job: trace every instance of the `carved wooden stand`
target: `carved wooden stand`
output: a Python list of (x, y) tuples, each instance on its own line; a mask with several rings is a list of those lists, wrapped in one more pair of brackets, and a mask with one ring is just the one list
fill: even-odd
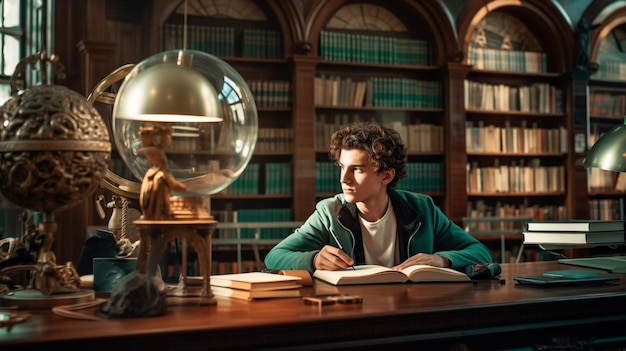
[[(199, 296), (199, 302), (204, 305), (212, 305), (216, 303), (210, 287), (210, 281), (212, 258), (212, 235), (218, 221), (211, 219), (204, 219), (200, 220), (138, 220), (134, 222), (140, 234), (141, 241), (137, 265), (137, 272), (152, 275), (157, 273), (158, 262), (170, 242), (180, 237), (184, 240), (185, 254), (187, 241), (197, 253), (200, 273), (203, 279), (200, 291), (193, 292), (187, 288), (186, 281), (187, 277), (186, 264), (182, 268), (180, 282), (171, 295), (178, 296)], [(186, 254), (182, 259), (186, 262)]]

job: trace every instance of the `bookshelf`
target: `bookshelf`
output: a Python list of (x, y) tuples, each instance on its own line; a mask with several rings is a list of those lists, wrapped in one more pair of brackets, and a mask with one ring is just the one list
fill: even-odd
[[(590, 7), (582, 18), (587, 22), (593, 24), (590, 28), (590, 60), (588, 88), (588, 114), (586, 134), (588, 147), (591, 148), (598, 138), (612, 127), (622, 124), (626, 115), (626, 54), (622, 45), (626, 37), (626, 9), (621, 8), (608, 15), (602, 13), (600, 8)], [(589, 219), (624, 219), (624, 206), (626, 174), (592, 168), (587, 170), (588, 207)]]
[[(239, 221), (259, 220), (263, 215), (257, 207), (260, 199), (266, 204), (265, 210), (272, 209), (282, 217), (271, 220), (289, 221), (293, 219), (292, 208), (297, 205), (293, 199), (293, 163), (292, 77), (291, 70), (285, 56), (285, 51), (289, 46), (284, 43), (285, 37), (274, 12), (264, 4), (246, 1), (247, 11), (234, 11), (241, 3), (230, 3), (223, 7), (202, 6), (202, 2), (192, 1), (188, 9), (187, 44), (189, 49), (203, 51), (222, 58), (232, 66), (244, 77), (254, 97), (257, 108), (259, 123), (258, 137), (254, 155), (247, 167), (238, 179), (225, 190), (210, 197), (211, 212), (219, 221)], [(158, 26), (159, 51), (183, 48), (184, 16), (184, 4), (182, 3), (165, 16), (165, 21)], [(221, 239), (219, 231), (215, 239)]]
[[(569, 149), (571, 128), (568, 118), (568, 84), (563, 75), (567, 62), (563, 62), (563, 55), (557, 51), (545, 50), (555, 38), (546, 39), (545, 33), (526, 25), (529, 17), (536, 17), (534, 4), (507, 5), (496, 1), (493, 8), (482, 17), (474, 17), (472, 26), (467, 27), (464, 44), (467, 52), (466, 61), (471, 67), (463, 83), (465, 116), (466, 190), (468, 201), (464, 222), (482, 221), (492, 217), (498, 222), (523, 217), (535, 220), (553, 220), (570, 218), (568, 211), (568, 186), (567, 171), (571, 157)], [(506, 257), (520, 257), (519, 237), (503, 231), (500, 235), (484, 236), (480, 239), (494, 248), (500, 238), (500, 252), (492, 251), (504, 263)], [(510, 250), (505, 243), (506, 239), (514, 241)]]
[[(374, 121), (399, 131), (408, 149), (409, 157), (408, 163), (409, 177), (399, 183), (398, 188), (428, 193), (440, 207), (445, 208), (444, 184), (446, 179), (445, 160), (444, 88), (442, 71), (437, 64), (437, 42), (424, 34), (429, 32), (423, 21), (405, 18), (402, 8), (368, 3), (347, 3), (329, 12), (329, 19), (319, 31), (318, 57), (322, 60), (317, 64), (314, 82), (316, 171), (316, 200), (333, 195), (341, 190), (339, 182), (339, 169), (328, 160), (328, 144), (332, 133), (348, 123), (359, 121)], [(418, 18), (424, 17), (425, 13), (417, 13)]]

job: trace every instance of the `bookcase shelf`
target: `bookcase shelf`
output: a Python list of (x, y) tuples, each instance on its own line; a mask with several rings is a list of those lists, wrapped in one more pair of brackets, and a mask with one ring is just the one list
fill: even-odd
[[(326, 23), (320, 24), (318, 54), (321, 60), (316, 66), (315, 76), (314, 99), (316, 126), (315, 146), (317, 171), (321, 175), (316, 182), (316, 200), (341, 192), (338, 168), (328, 162), (328, 142), (332, 133), (348, 123), (356, 121), (375, 121), (399, 131), (407, 147), (409, 155), (408, 165), (409, 177), (401, 181), (397, 188), (431, 194), (438, 205), (445, 207), (446, 196), (441, 196), (444, 190), (446, 176), (445, 161), (445, 107), (443, 73), (437, 62), (438, 42), (423, 35), (421, 22), (414, 19), (425, 15), (418, 12), (409, 20), (397, 5), (374, 3), (365, 5), (348, 3), (339, 5), (329, 13), (330, 18)], [(393, 25), (379, 27), (375, 34), (370, 31), (378, 13), (383, 13)], [(341, 86), (356, 87), (356, 99), (347, 98)], [(345, 26), (339, 23), (347, 18), (360, 25)], [(358, 55), (354, 45), (363, 50), (363, 55)]]
[[(293, 77), (290, 63), (285, 57), (285, 50), (289, 48), (290, 43), (285, 42), (285, 30), (279, 25), (285, 21), (276, 20), (280, 13), (275, 13), (266, 4), (250, 3), (251, 8), (246, 11), (246, 17), (238, 17), (233, 12), (227, 15), (213, 14), (205, 6), (206, 14), (196, 8), (189, 16), (188, 33), (189, 49), (204, 51), (219, 57), (231, 65), (243, 76), (251, 90), (257, 107), (259, 130), (255, 152), (248, 166), (233, 184), (222, 192), (211, 197), (211, 210), (214, 215), (225, 221), (236, 219), (238, 213), (243, 218), (243, 211), (253, 211), (256, 206), (251, 206), (245, 202), (262, 200), (265, 208), (273, 208), (285, 214), (280, 221), (289, 221), (293, 219), (292, 210), (295, 204), (292, 184), (294, 159), (293, 108)], [(161, 16), (166, 19), (159, 27), (160, 41), (159, 50), (177, 49), (183, 46), (179, 42), (182, 37), (182, 3), (175, 8), (168, 7)], [(255, 214), (249, 214), (253, 219)]]
[[(464, 44), (470, 69), (464, 77), (463, 88), (466, 131), (465, 139), (467, 205), (464, 220), (470, 223), (491, 218), (499, 222), (520, 217), (538, 220), (565, 219), (569, 208), (567, 171), (570, 160), (569, 140), (570, 126), (568, 119), (568, 84), (563, 75), (565, 53), (546, 48), (559, 38), (550, 38), (540, 29), (541, 15), (532, 3), (521, 3), (514, 7), (496, 0), (488, 12), (477, 18), (474, 13), (465, 19)], [(505, 263), (505, 243), (512, 239), (519, 251), (520, 237), (503, 230), (497, 230), (489, 235), (480, 235), (480, 240), (489, 244), (492, 251)], [(531, 22), (539, 24), (531, 26), (526, 24)], [(516, 28), (515, 34), (509, 28)], [(500, 250), (496, 249), (499, 240)]]
[[(586, 126), (586, 145), (589, 150), (600, 136), (613, 127), (623, 124), (626, 113), (626, 76), (622, 73), (626, 66), (626, 57), (621, 46), (621, 39), (626, 31), (626, 9), (622, 7), (617, 9), (608, 15), (602, 14), (602, 9), (597, 6), (590, 6), (583, 15), (582, 21), (595, 24), (589, 31), (589, 55), (590, 63), (594, 66), (587, 79), (588, 99)], [(586, 170), (587, 182), (587, 211), (590, 219), (624, 219), (625, 174), (598, 169), (591, 168)]]

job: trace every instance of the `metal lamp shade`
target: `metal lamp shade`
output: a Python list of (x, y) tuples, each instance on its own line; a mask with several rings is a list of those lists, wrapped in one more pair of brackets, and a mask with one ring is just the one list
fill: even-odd
[(191, 50), (170, 50), (153, 55), (134, 66), (126, 77), (117, 94), (112, 116), (112, 129), (117, 151), (136, 179), (143, 179), (152, 163), (141, 150), (144, 146), (140, 136), (142, 128), (157, 125), (170, 130), (171, 136), (166, 138), (162, 147), (170, 173), (187, 187), (183, 194), (177, 191), (176, 195), (210, 196), (223, 190), (239, 177), (252, 157), (258, 134), (258, 121), (256, 107), (252, 93), (242, 76), (226, 62), (210, 54)]
[(626, 124), (622, 124), (611, 129), (600, 138), (598, 139), (589, 152), (582, 164), (586, 167), (603, 169), (605, 170), (619, 172), (626, 172)]
[(120, 92), (115, 107), (115, 115), (123, 118), (159, 122), (178, 122), (182, 121), (195, 122), (220, 122), (222, 113), (221, 107), (218, 101), (218, 93), (205, 77), (191, 68), (174, 64), (161, 64), (149, 68), (141, 72), (125, 83)]

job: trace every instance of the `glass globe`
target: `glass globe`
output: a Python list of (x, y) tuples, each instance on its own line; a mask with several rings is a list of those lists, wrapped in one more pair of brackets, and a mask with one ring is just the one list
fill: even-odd
[(117, 94), (112, 117), (112, 126), (115, 144), (120, 155), (135, 177), (141, 180), (152, 165), (144, 153), (140, 133), (147, 127), (166, 128), (172, 132), (168, 141), (161, 140), (169, 169), (174, 177), (185, 185), (186, 190), (178, 195), (212, 195), (228, 187), (243, 171), (251, 159), (256, 144), (258, 129), (257, 110), (250, 89), (237, 71), (224, 61), (207, 53), (190, 50), (173, 50), (156, 54), (137, 64), (126, 77)]

